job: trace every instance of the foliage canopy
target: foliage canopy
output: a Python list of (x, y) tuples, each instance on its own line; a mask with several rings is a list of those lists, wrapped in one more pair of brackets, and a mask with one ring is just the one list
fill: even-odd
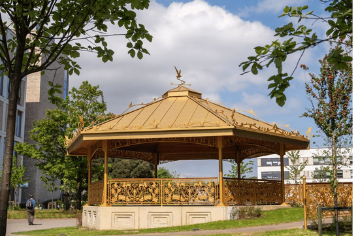
[[(282, 17), (286, 16), (298, 18), (298, 22), (301, 22), (302, 20), (323, 21), (327, 23), (329, 28), (326, 33), (326, 38), (322, 39), (311, 29), (303, 24), (297, 27), (291, 22), (275, 29), (275, 36), (287, 39), (283, 41), (276, 40), (271, 43), (264, 46), (258, 46), (254, 48), (257, 55), (248, 57), (248, 60), (243, 62), (239, 65), (243, 69), (244, 73), (251, 72), (257, 76), (258, 71), (268, 67), (274, 65), (277, 70), (277, 74), (271, 76), (268, 80), (269, 82), (268, 89), (271, 89), (269, 96), (276, 99), (277, 104), (282, 107), (286, 101), (285, 90), (290, 86), (290, 82), (293, 78), (293, 75), (298, 65), (296, 65), (294, 71), (290, 74), (283, 70), (283, 65), (289, 55), (298, 52), (302, 52), (299, 61), (306, 50), (313, 48), (324, 42), (337, 43), (339, 39), (344, 40), (348, 40), (352, 48), (352, 0), (319, 0), (324, 4), (327, 4), (325, 11), (330, 15), (326, 16), (317, 16), (314, 11), (308, 10), (308, 6), (298, 7), (286, 6), (283, 11)], [(342, 54), (341, 48), (336, 48), (328, 54), (328, 60), (336, 69), (348, 69), (348, 62), (352, 62), (352, 56)]]

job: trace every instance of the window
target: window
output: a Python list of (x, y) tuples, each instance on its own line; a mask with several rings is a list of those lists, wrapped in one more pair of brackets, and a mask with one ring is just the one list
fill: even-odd
[[(279, 166), (281, 165), (280, 158), (262, 158), (261, 161), (261, 166)], [(284, 166), (288, 166), (289, 165), (289, 161), (288, 158), (284, 158)]]
[(353, 170), (350, 170), (351, 178), (352, 180), (353, 178)]
[[(281, 180), (281, 172), (279, 171), (275, 171), (271, 172), (261, 172), (261, 178), (264, 179), (277, 180)], [(289, 171), (285, 171), (284, 174), (284, 179), (288, 179), (289, 177)]]
[[(329, 179), (330, 177), (330, 173), (329, 171), (319, 170), (315, 170), (314, 173), (314, 178), (317, 179)], [(343, 170), (337, 170), (337, 178), (343, 178)]]
[(353, 165), (353, 156), (351, 155), (350, 157), (349, 155), (350, 165)]
[(330, 158), (328, 157), (314, 157), (313, 160), (313, 164), (316, 165), (326, 165), (330, 164)]
[(16, 125), (16, 135), (17, 137), (21, 137), (22, 125), (21, 127), (22, 121), (22, 112), (20, 111), (18, 111)]
[(68, 72), (66, 69), (64, 72), (64, 77), (63, 92), (63, 98), (65, 102), (68, 92)]
[(330, 177), (330, 172), (323, 170), (318, 170), (318, 169), (314, 171), (314, 173), (313, 178), (316, 179), (320, 179), (324, 180), (325, 179), (329, 179)]
[(21, 85), (20, 83), (18, 97), (17, 104), (20, 105), (21, 105), (21, 95), (22, 97), (21, 90)]
[[(330, 165), (331, 163), (331, 158), (329, 157), (314, 157), (313, 159), (314, 165)], [(337, 164), (342, 164), (342, 158), (343, 160), (342, 156), (338, 156), (337, 159)]]

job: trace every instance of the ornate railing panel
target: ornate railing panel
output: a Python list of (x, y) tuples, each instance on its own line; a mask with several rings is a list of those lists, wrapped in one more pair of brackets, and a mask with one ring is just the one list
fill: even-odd
[[(334, 198), (331, 192), (331, 187), (329, 183), (306, 183), (306, 200), (307, 216), (311, 219), (317, 218), (317, 209), (318, 205), (325, 207), (334, 207)], [(289, 184), (285, 186), (285, 199), (286, 203), (303, 205), (303, 184)], [(352, 206), (353, 198), (353, 192), (352, 183), (339, 183), (338, 188), (338, 207), (348, 207)], [(323, 211), (323, 217), (330, 217), (334, 215), (334, 211)], [(339, 211), (339, 215), (344, 215), (351, 214), (349, 211)]]
[(286, 184), (285, 187), (285, 202), (291, 205), (303, 205), (303, 196), (302, 191), (303, 185), (301, 184)]
[(214, 205), (218, 199), (217, 182), (217, 178), (212, 178), (208, 179), (202, 178), (204, 179), (166, 179), (162, 180), (163, 206), (164, 205)]
[(198, 178), (194, 179), (110, 179), (108, 182), (108, 203), (112, 205), (128, 205), (132, 204), (135, 205), (139, 204), (146, 205), (196, 205), (200, 204), (209, 205), (214, 205), (218, 195), (216, 190), (217, 182), (217, 178)]
[(97, 205), (101, 204), (102, 203), (103, 189), (104, 185), (103, 180), (101, 180), (93, 183), (92, 184), (91, 182), (89, 195), (90, 199), (90, 204)]
[[(317, 218), (317, 206), (320, 205), (326, 207), (334, 207), (334, 198), (331, 192), (331, 188), (330, 184), (316, 183), (306, 183), (306, 192), (307, 206), (308, 218)], [(338, 195), (338, 207), (348, 207), (352, 206), (353, 198), (353, 194), (352, 183), (339, 183), (338, 190), (337, 189)], [(334, 212), (332, 211), (324, 211), (323, 214), (324, 217), (329, 217), (333, 216)], [(339, 215), (344, 215), (351, 214), (349, 211), (339, 211)]]
[(245, 179), (224, 178), (225, 186), (225, 203), (229, 205), (252, 205), (275, 204), (281, 204), (281, 181), (269, 180)]

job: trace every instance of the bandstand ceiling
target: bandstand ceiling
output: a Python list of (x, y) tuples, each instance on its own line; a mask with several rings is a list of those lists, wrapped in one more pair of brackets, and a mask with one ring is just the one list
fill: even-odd
[(107, 121), (78, 131), (71, 140), (67, 140), (67, 147), (68, 155), (87, 155), (87, 148), (91, 146), (94, 158), (101, 156), (102, 140), (109, 140), (109, 157), (133, 158), (142, 159), (151, 162), (157, 154), (160, 162), (179, 160), (217, 159), (216, 137), (222, 136), (224, 141), (224, 159), (234, 159), (236, 151), (240, 151), (241, 159), (279, 153), (279, 146), (284, 143), (285, 151), (303, 149), (307, 149), (309, 145), (309, 140), (297, 132), (290, 132), (268, 123), (245, 115), (234, 110), (203, 98), (201, 93), (186, 87), (182, 85), (168, 91), (159, 98), (136, 109), (114, 117)]

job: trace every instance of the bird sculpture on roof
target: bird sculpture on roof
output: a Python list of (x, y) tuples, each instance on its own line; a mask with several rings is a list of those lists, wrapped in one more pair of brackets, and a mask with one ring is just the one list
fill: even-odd
[(178, 87), (182, 86), (183, 85), (187, 85), (191, 86), (191, 84), (185, 84), (186, 82), (185, 81), (180, 79), (182, 77), (181, 74), (181, 70), (178, 71), (179, 70), (175, 67), (176, 72), (177, 72), (177, 76), (176, 76), (179, 81), (182, 81), (180, 82), (182, 83), (178, 84), (171, 83), (171, 85), (178, 85)]

